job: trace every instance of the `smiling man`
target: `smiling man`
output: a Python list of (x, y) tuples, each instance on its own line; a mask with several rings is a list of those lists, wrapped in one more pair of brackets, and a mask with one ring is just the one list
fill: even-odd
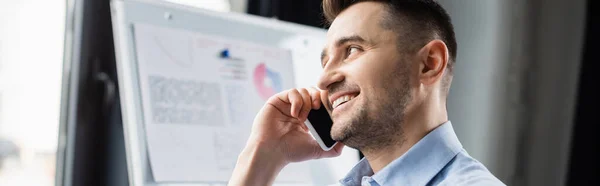
[[(319, 90), (312, 88), (294, 89), (282, 92), (270, 98), (255, 118), (250, 139), (240, 155), (229, 185), (270, 185), (281, 169), (289, 163), (321, 158), (339, 156), (344, 145), (361, 150), (366, 156), (340, 181), (340, 185), (504, 185), (480, 163), (468, 155), (456, 137), (446, 112), (446, 101), (452, 79), (452, 69), (456, 58), (457, 46), (450, 17), (440, 5), (431, 0), (323, 0), (323, 12), (330, 25), (327, 35), (327, 44), (323, 51), (321, 62), (324, 71), (318, 83)], [(311, 109), (317, 109), (322, 105), (326, 107), (334, 122), (331, 132), (332, 138), (340, 143), (330, 151), (323, 151), (310, 135), (303, 123)]]

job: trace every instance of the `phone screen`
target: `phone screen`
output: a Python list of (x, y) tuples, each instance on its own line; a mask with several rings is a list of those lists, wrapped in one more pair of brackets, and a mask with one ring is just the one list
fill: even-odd
[(333, 122), (330, 116), (325, 107), (326, 106), (322, 106), (317, 110), (311, 110), (307, 118), (312, 125), (315, 130), (324, 143), (328, 148), (332, 147), (336, 142), (332, 138), (330, 134), (331, 129), (333, 124)]

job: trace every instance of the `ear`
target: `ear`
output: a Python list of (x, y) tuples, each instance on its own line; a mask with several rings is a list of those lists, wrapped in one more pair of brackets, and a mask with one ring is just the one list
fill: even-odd
[(420, 62), (419, 67), (419, 80), (422, 84), (429, 85), (434, 84), (442, 79), (443, 75), (446, 70), (449, 58), (448, 49), (446, 45), (443, 41), (435, 39), (426, 44), (417, 54)]

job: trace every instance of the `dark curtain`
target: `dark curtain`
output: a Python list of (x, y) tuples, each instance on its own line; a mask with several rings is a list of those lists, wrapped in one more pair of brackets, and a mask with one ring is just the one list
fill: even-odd
[(322, 0), (248, 0), (248, 7), (247, 12), (250, 14), (257, 15), (265, 17), (273, 18), (274, 17), (280, 20), (306, 25), (317, 27), (324, 27), (324, 20), (322, 14), (321, 8), (321, 4)]
[(74, 27), (81, 27), (82, 33), (81, 38), (80, 54), (82, 60), (73, 62), (79, 64), (79, 89), (77, 97), (76, 113), (77, 119), (75, 124), (74, 159), (72, 163), (73, 167), (72, 175), (66, 175), (65, 179), (71, 179), (72, 186), (83, 186), (128, 185), (123, 128), (121, 118), (115, 59), (110, 8), (108, 0), (76, 0), (76, 3), (82, 3), (82, 24)]
[(577, 102), (571, 147), (570, 162), (568, 176), (566, 185), (595, 185), (600, 174), (600, 133), (599, 120), (596, 115), (599, 109), (600, 101), (599, 97), (600, 93), (600, 83), (598, 83), (597, 71), (600, 67), (598, 58), (596, 54), (598, 47), (596, 46), (600, 41), (600, 37), (597, 36), (600, 31), (600, 25), (599, 21), (600, 15), (597, 9), (600, 8), (600, 3), (597, 1), (587, 0), (586, 32), (584, 42), (582, 65), (580, 71), (580, 75)]

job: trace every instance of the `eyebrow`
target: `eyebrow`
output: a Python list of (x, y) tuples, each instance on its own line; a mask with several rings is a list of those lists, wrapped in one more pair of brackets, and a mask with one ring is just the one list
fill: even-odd
[[(338, 47), (347, 43), (352, 42), (360, 43), (364, 43), (367, 41), (361, 37), (357, 35), (350, 35), (352, 36), (347, 36), (339, 38), (335, 43), (335, 46)], [(321, 57), (321, 63), (323, 67), (323, 61), (326, 56), (327, 58), (327, 48), (325, 48), (322, 50)]]

